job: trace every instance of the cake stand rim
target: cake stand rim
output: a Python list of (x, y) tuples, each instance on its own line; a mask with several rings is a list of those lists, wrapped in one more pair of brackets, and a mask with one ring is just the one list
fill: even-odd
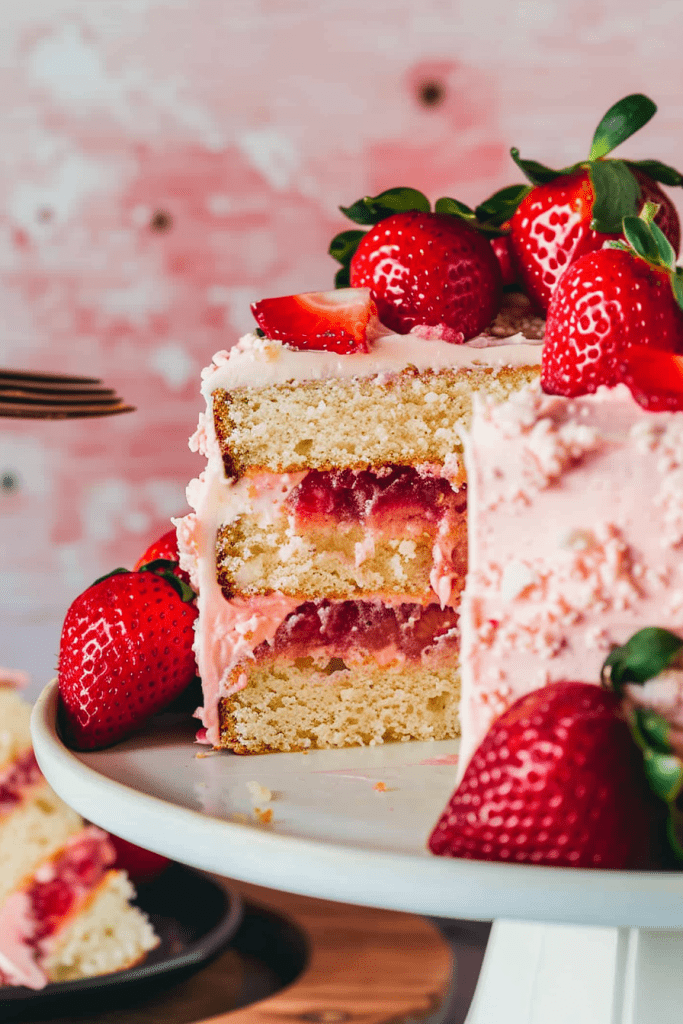
[(593, 870), (461, 860), (360, 847), (283, 834), (218, 818), (174, 803), (101, 774), (64, 745), (57, 731), (58, 680), (49, 682), (34, 705), (31, 722), (34, 750), (41, 770), (57, 794), (90, 821), (130, 841), (198, 869), (271, 888), (307, 896), (447, 918), (524, 920), (614, 927), (683, 928), (683, 872)]

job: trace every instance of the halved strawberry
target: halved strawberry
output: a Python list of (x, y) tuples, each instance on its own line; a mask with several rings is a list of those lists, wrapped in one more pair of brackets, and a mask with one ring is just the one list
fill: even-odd
[(251, 310), (260, 328), (268, 338), (280, 340), (293, 348), (325, 350), (345, 354), (368, 351), (368, 325), (377, 315), (377, 310), (368, 288), (347, 288), (324, 292), (315, 292), (265, 299), (252, 304)]
[(650, 411), (674, 411), (683, 410), (683, 356), (642, 345), (633, 345), (622, 354), (618, 369), (620, 378), (630, 389), (636, 401), (644, 408)]

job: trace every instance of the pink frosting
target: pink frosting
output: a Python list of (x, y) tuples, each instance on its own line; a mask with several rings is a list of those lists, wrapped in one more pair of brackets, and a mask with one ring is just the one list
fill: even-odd
[(600, 669), (608, 650), (648, 624), (683, 630), (683, 415), (675, 413), (649, 413), (638, 407), (624, 385), (574, 400), (544, 396), (534, 385), (501, 405), (477, 400), (471, 431), (466, 441), (470, 567), (462, 607), (463, 694), (461, 711), (463, 769), (494, 719), (520, 696), (550, 682), (566, 679), (598, 683)]

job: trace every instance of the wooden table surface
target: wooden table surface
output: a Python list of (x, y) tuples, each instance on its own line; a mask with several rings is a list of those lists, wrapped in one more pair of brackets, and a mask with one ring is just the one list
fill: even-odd
[[(265, 966), (231, 948), (194, 976), (133, 1006), (120, 1007), (100, 1013), (49, 1019), (49, 1024), (177, 1024), (277, 1024), (395, 1024), (427, 1018), (442, 1007), (452, 979), (452, 949), (433, 924), (417, 916), (312, 899), (230, 882), (249, 904), (266, 909), (292, 922), (308, 945), (308, 960), (301, 974), (290, 985), (261, 1000), (259, 988), (273, 991), (273, 979), (264, 978)], [(251, 984), (251, 997), (259, 1000), (240, 1007)], [(32, 1024), (48, 1024), (48, 1018), (33, 1020)]]

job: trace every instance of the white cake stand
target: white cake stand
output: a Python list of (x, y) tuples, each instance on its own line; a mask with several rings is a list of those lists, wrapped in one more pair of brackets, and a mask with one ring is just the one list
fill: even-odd
[[(57, 687), (51, 682), (38, 700), (31, 723), (38, 764), (55, 790), (83, 816), (122, 837), (197, 868), (281, 890), (335, 900), (444, 917), (496, 920), (468, 1024), (664, 1024), (683, 1021), (683, 873), (598, 871), (460, 861), (432, 856), (425, 848), (426, 839), (454, 786), (456, 742), (394, 744), (374, 748), (244, 757), (206, 751), (193, 743), (193, 721), (161, 719), (141, 735), (106, 751), (76, 755), (62, 744), (56, 728)], [(249, 783), (256, 783), (272, 792), (272, 801), (256, 796), (261, 812), (273, 810), (270, 823), (254, 812)]]

